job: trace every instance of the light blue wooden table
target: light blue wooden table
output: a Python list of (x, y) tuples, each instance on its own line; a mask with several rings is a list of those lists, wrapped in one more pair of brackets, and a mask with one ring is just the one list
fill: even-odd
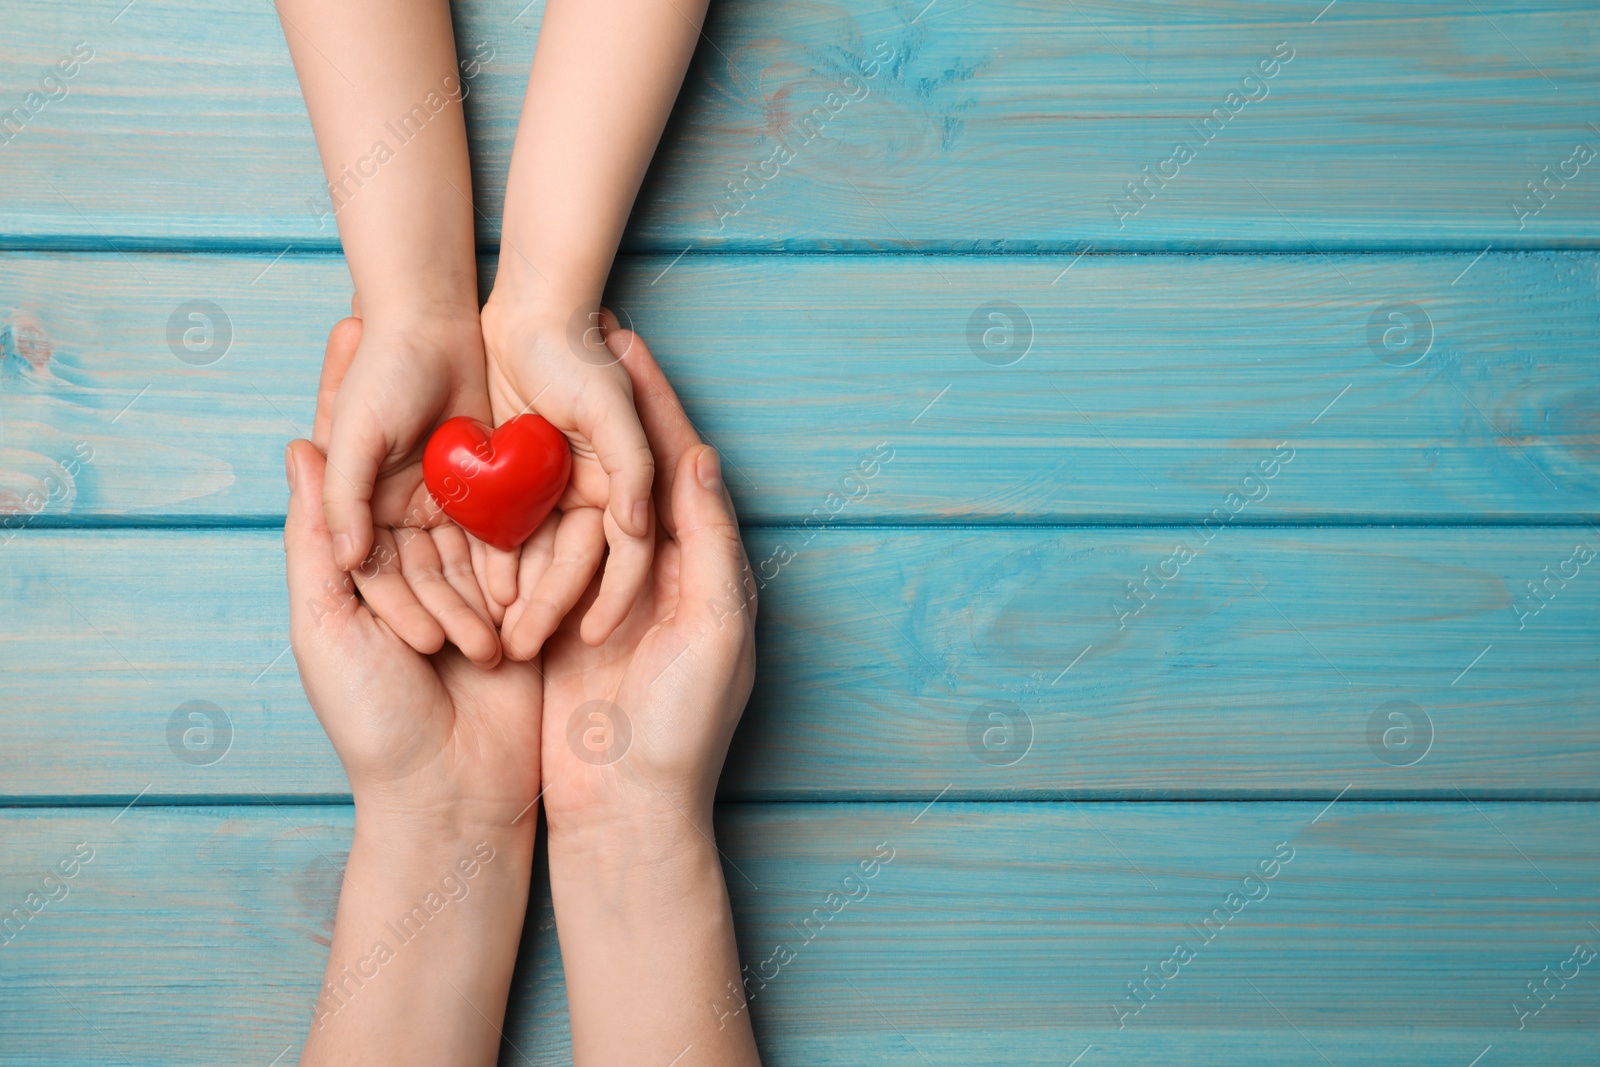
[[(609, 300), (647, 336), (728, 468), (763, 589), (760, 679), (722, 786), (719, 825), (767, 1064), (1592, 1065), (1599, 1061), (1600, 918), (1600, 11), (1591, 0), (843, 1), (802, 4), (720, 0), (620, 259)], [(350, 295), (306, 117), (271, 5), (189, 0), (0, 0), (0, 574), (0, 1064), (292, 1064), (317, 990), (351, 818), (345, 780), (301, 693), (286, 645), (281, 546), (283, 442), (308, 430), (322, 338)], [(493, 248), (507, 158), (541, 8), (486, 0), (456, 5), (459, 51), (488, 57), (467, 101), (485, 248)], [(569, 1058), (558, 954), (546, 890), (526, 932), (504, 1062), (558, 1064)], [(826, 901), (859, 860), (890, 853), (868, 895), (833, 914)], [(77, 55), (73, 77), (40, 88), (46, 70)]]

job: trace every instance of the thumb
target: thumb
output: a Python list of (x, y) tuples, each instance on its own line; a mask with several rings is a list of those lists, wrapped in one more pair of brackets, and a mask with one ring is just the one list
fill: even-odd
[(756, 608), (755, 586), (731, 503), (722, 481), (720, 459), (714, 448), (703, 445), (687, 450), (678, 463), (673, 485), (672, 506), (677, 525), (676, 539), (681, 551), (680, 573), (679, 616), (693, 619), (698, 625), (723, 629), (734, 616), (747, 626), (753, 626)]
[(284, 532), (291, 632), (295, 637), (317, 628), (326, 615), (344, 615), (356, 608), (357, 602), (350, 576), (333, 560), (331, 540), (321, 503), (326, 463), (321, 453), (306, 440), (291, 441), (286, 452), (286, 469), (291, 491)]
[(335, 561), (345, 570), (354, 570), (362, 564), (372, 546), (373, 531), (371, 504), (380, 466), (389, 449), (389, 442), (376, 417), (365, 404), (352, 403), (337, 411), (330, 432), (326, 463), (327, 469), (321, 492)]
[(362, 332), (362, 321), (355, 316), (340, 320), (331, 330), (327, 342), (320, 376), (313, 424), (312, 441), (319, 448), (326, 448), (328, 444), (335, 398), (359, 346)]

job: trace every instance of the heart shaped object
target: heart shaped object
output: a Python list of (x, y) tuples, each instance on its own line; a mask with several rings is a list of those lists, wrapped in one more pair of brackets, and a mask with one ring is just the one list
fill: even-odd
[(515, 549), (539, 527), (567, 487), (573, 461), (566, 437), (539, 414), (524, 413), (494, 429), (475, 419), (461, 415), (444, 421), (430, 436), (423, 455), (423, 476), (428, 489), (445, 514), (463, 528), (486, 543), (505, 550)]

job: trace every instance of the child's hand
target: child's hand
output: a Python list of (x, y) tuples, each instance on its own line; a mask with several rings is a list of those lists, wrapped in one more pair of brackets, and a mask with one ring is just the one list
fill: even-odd
[(491, 556), (488, 587), (500, 605), (518, 605), (506, 614), (500, 633), (507, 657), (530, 659), (578, 602), (597, 570), (608, 544), (610, 551), (599, 592), (583, 617), (580, 636), (590, 645), (601, 645), (625, 619), (647, 581), (654, 549), (651, 491), (655, 465), (634, 404), (631, 381), (621, 361), (628, 349), (602, 339), (602, 325), (613, 342), (635, 336), (618, 329), (614, 318), (595, 314), (595, 325), (527, 314), (498, 286), (481, 313), (490, 402), (496, 425), (532, 409), (565, 433), (573, 451), (573, 478), (555, 513), (530, 540), (524, 552), (542, 553), (547, 561), (530, 587), (527, 567), (519, 578), (515, 556)]
[(328, 336), (312, 440), (328, 454), (322, 498), (329, 531), (343, 530), (348, 544), (333, 551), (337, 564), (348, 569), (371, 611), (417, 652), (430, 655), (450, 641), (478, 666), (491, 666), (499, 660), (498, 609), (487, 597), (479, 577), (494, 568), (489, 561), (502, 554), (488, 546), (471, 547), (471, 539), (440, 512), (422, 481), (421, 453), (435, 424), (460, 414), (486, 420), (488, 414), (483, 382), (481, 339), (474, 324), (433, 323), (406, 330), (375, 331), (358, 317), (338, 322)]

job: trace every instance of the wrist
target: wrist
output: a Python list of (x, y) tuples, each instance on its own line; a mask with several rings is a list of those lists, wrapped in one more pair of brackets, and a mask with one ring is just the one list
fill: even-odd
[(547, 840), (552, 880), (563, 878), (591, 879), (629, 870), (653, 870), (670, 879), (703, 868), (708, 858), (714, 865), (718, 855), (709, 804), (679, 807), (664, 801), (616, 810), (603, 814), (590, 810), (578, 821), (547, 812)]
[(599, 308), (603, 292), (604, 278), (591, 284), (572, 278), (553, 279), (537, 271), (512, 250), (501, 257), (501, 266), (483, 310), (486, 318), (522, 332), (564, 332), (572, 319)]
[(531, 807), (519, 817), (507, 804), (482, 807), (457, 804), (395, 808), (357, 801), (352, 853), (376, 860), (403, 877), (431, 878), (446, 867), (458, 866), (459, 859), (488, 851), (511, 862), (495, 864), (497, 877), (520, 871), (526, 881), (535, 843), (537, 819)]

